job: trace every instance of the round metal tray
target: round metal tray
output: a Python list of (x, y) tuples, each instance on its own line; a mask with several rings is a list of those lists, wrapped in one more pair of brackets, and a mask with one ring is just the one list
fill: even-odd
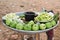
[[(4, 19), (5, 19), (3, 15), (2, 20), (2, 22), (4, 26), (15, 31), (24, 33), (31, 34), (39, 33), (48, 31), (54, 29), (56, 27), (58, 27), (56, 26), (60, 23), (59, 22), (58, 20), (57, 23), (54, 27), (48, 29), (36, 31), (28, 31), (22, 30), (18, 30), (14, 28), (12, 28), (8, 26), (4, 23)], [(21, 16), (19, 15), (24, 15), (24, 12), (16, 12), (16, 15)]]

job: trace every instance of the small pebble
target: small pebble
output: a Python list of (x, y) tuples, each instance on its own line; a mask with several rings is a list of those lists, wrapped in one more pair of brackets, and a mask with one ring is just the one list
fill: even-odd
[(25, 7), (22, 5), (20, 5), (20, 7)]
[(18, 35), (11, 35), (11, 39), (17, 39), (18, 37)]
[(0, 28), (0, 33), (2, 31)]

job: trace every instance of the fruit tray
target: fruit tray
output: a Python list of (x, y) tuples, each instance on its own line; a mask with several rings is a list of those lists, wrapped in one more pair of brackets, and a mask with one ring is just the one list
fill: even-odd
[[(24, 30), (20, 30), (13, 28), (12, 28), (7, 25), (6, 26), (4, 15), (2, 18), (2, 22), (4, 26), (15, 31), (24, 33), (31, 34), (39, 33), (48, 31), (52, 29), (56, 28), (59, 23), (59, 22), (58, 20), (55, 26), (48, 29), (40, 30), (32, 31)], [(16, 12), (16, 15), (21, 16), (25, 14), (25, 12)], [(37, 11), (36, 13), (38, 13)]]

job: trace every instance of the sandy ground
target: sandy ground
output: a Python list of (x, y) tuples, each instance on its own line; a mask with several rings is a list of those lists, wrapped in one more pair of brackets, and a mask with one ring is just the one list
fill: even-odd
[[(48, 10), (52, 10), (56, 13), (59, 12), (60, 14), (60, 0), (0, 0), (0, 40), (13, 40), (13, 38), (15, 38), (10, 36), (15, 36), (16, 40), (20, 40), (21, 39), (20, 34), (20, 33), (15, 32), (9, 29), (4, 26), (3, 25), (1, 19), (1, 17), (5, 15), (6, 14), (11, 13), (9, 12), (14, 12), (27, 11), (41, 11), (43, 7)], [(54, 29), (54, 40), (60, 40), (60, 25), (58, 25), (58, 27)], [(42, 40), (46, 40), (47, 38), (45, 33), (41, 33), (40, 35), (40, 39)]]

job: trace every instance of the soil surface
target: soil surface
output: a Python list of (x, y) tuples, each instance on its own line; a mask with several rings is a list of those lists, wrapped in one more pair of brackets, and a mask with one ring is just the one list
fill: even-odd
[[(37, 12), (42, 11), (42, 8), (45, 8), (47, 10), (52, 10), (56, 13), (59, 12), (60, 14), (60, 0), (0, 0), (0, 40), (21, 40), (21, 33), (19, 33), (7, 28), (2, 24), (2, 19), (1, 21), (2, 15), (3, 17), (6, 13), (7, 14), (11, 12), (15, 12), (28, 11), (39, 11)], [(60, 25), (58, 25), (57, 28), (54, 29), (54, 40), (60, 40)], [(47, 38), (47, 37), (45, 33), (44, 31), (44, 33), (40, 33), (40, 39), (42, 40), (46, 40)], [(60, 19), (59, 18), (59, 20), (60, 20)]]

